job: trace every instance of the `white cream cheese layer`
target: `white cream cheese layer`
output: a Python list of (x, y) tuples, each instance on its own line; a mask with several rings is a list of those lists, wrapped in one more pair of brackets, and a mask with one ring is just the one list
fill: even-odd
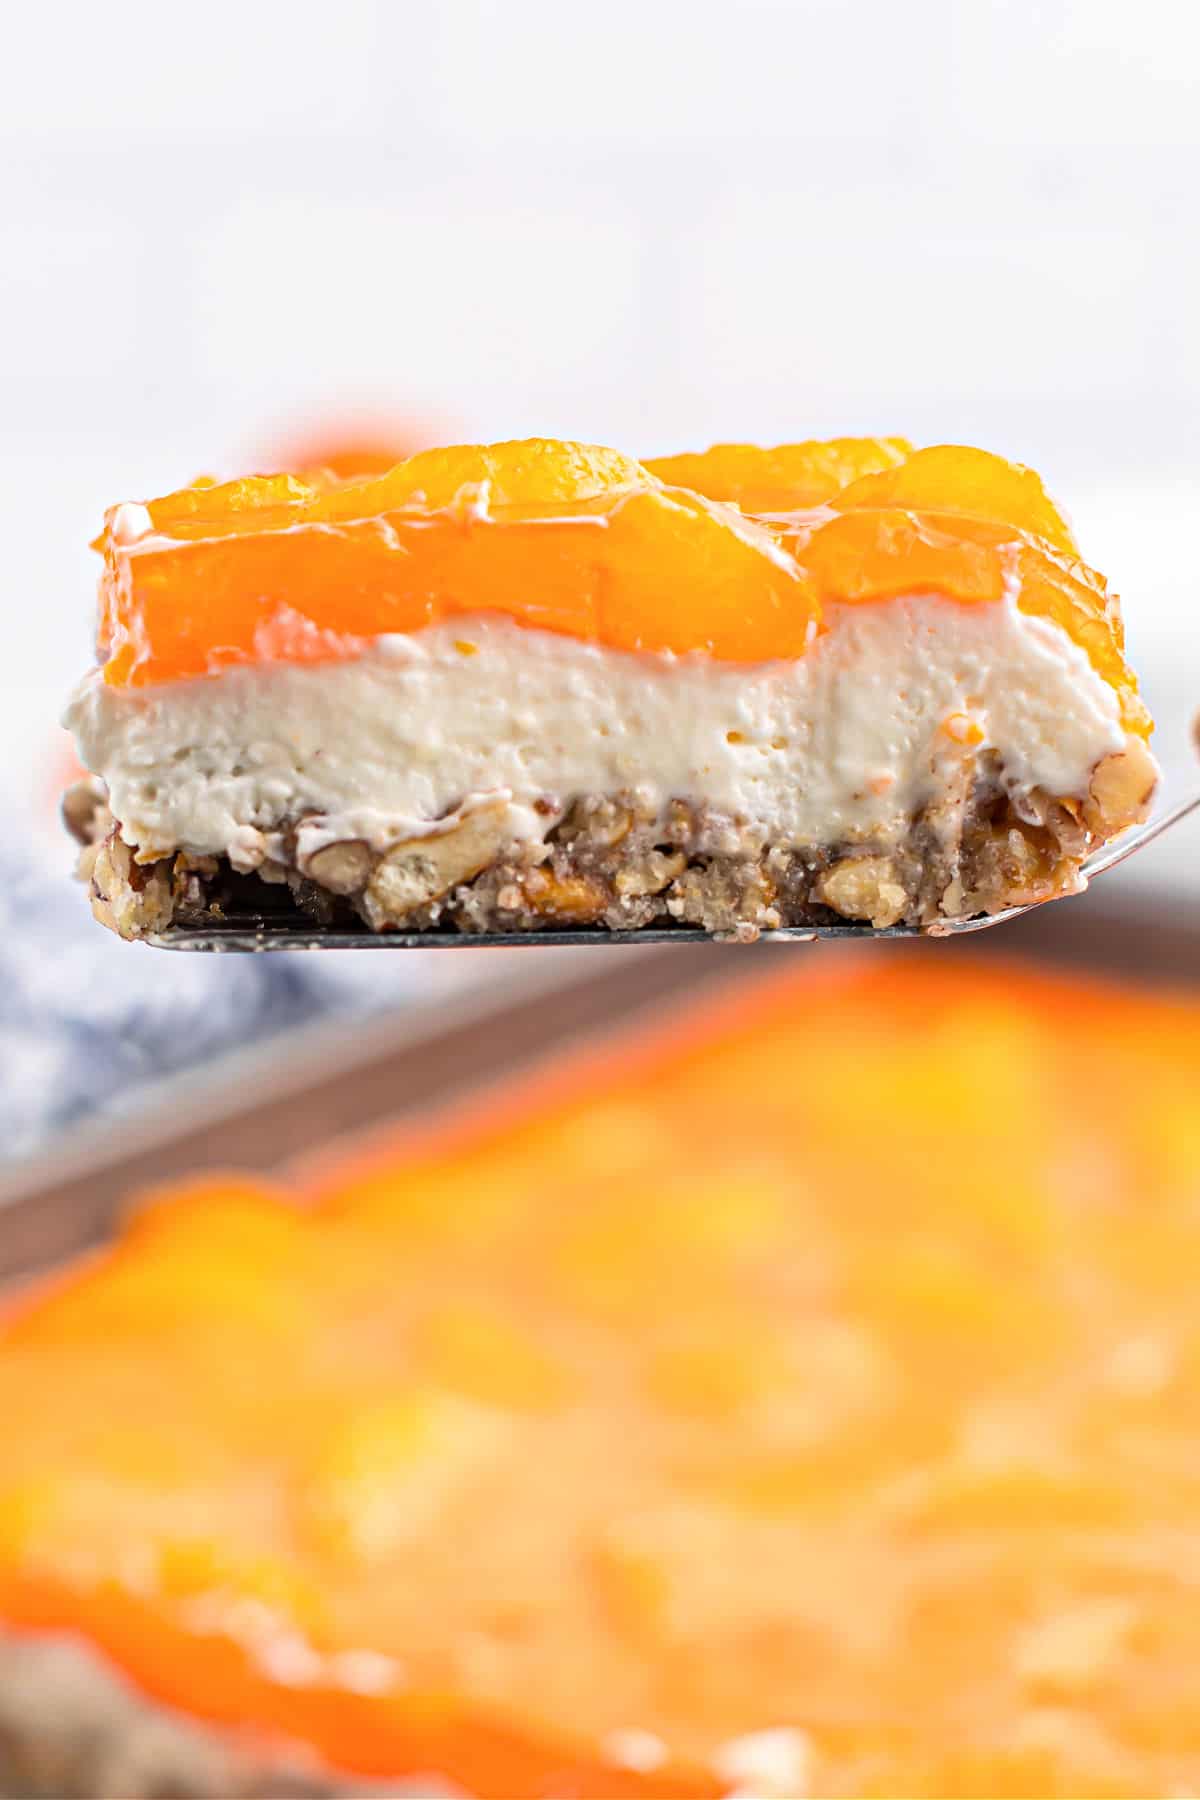
[(506, 797), (513, 838), (543, 837), (572, 797), (638, 787), (654, 805), (682, 797), (761, 827), (770, 842), (789, 846), (901, 838), (965, 741), (998, 753), (1010, 788), (1041, 787), (1058, 796), (1083, 795), (1096, 762), (1125, 743), (1117, 698), (1075, 643), (1054, 622), (1022, 613), (1011, 600), (968, 606), (932, 596), (832, 609), (827, 628), (803, 659), (748, 665), (609, 649), (489, 616), (436, 625), (413, 636), (380, 638), (357, 660), (310, 665), (267, 663), (159, 686), (115, 689), (94, 673), (80, 685), (65, 716), (85, 765), (104, 779), (125, 837), (144, 852), (228, 853), (239, 866), (255, 867), (280, 824), (307, 817), (301, 851), (338, 837), (362, 837), (380, 850), (485, 795)]

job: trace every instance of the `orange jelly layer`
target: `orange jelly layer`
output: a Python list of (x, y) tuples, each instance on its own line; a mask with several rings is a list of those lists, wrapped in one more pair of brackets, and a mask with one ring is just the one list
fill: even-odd
[(1200, 1662), (1198, 1265), (1200, 1261), (1200, 1004), (922, 956), (777, 980), (518, 1087), (485, 1107), (328, 1167), (303, 1199), (231, 1176), (159, 1196), (108, 1251), (24, 1304), (0, 1340), (0, 1615), (10, 1626), (79, 1632), (151, 1694), (191, 1715), (301, 1740), (331, 1764), (381, 1779), (431, 1769), (482, 1795), (710, 1795), (730, 1788), (728, 1745), (761, 1728), (788, 1728), (811, 1759), (807, 1792), (835, 1795), (1137, 1795), (1195, 1791), (1200, 1780), (1195, 1671)]
[(777, 447), (727, 446), (646, 466), (609, 449), (545, 440), (424, 452), (378, 477), (336, 483), (276, 475), (188, 489), (140, 507), (110, 510), (99, 546), (104, 552), (99, 643), (107, 680), (118, 685), (162, 682), (261, 660), (321, 660), (358, 654), (370, 638), (468, 614), (500, 613), (516, 622), (629, 651), (699, 652), (740, 663), (801, 656), (823, 627), (830, 604), (872, 602), (924, 591), (972, 604), (1015, 594), (1021, 606), (1053, 619), (1085, 649), (1094, 667), (1120, 694), (1128, 724), (1142, 731), (1150, 726), (1124, 658), (1119, 612), (1101, 577), (1080, 561), (1069, 527), (1033, 472), (980, 451), (951, 446), (912, 452), (902, 439), (871, 439)]

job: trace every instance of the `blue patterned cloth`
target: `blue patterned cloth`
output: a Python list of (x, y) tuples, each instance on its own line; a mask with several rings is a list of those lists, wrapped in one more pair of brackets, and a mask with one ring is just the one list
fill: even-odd
[(22, 1156), (88, 1113), (134, 1103), (145, 1083), (326, 1014), (376, 1011), (419, 994), (430, 986), (429, 959), (419, 953), (385, 958), (331, 952), (316, 956), (221, 956), (168, 953), (123, 943), (93, 921), (84, 890), (71, 880), (0, 863), (0, 1157)]

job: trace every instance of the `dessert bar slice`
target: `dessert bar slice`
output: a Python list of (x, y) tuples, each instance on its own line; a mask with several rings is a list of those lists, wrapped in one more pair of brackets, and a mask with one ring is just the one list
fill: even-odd
[(129, 938), (222, 911), (250, 877), (324, 923), (361, 919), (372, 929), (536, 930), (547, 925), (631, 928), (676, 922), (751, 937), (764, 928), (836, 919), (926, 925), (1075, 891), (1088, 853), (1145, 813), (1157, 774), (1113, 596), (1080, 558), (1071, 530), (1033, 472), (967, 447), (912, 450), (899, 439), (718, 449), (644, 464), (611, 450), (549, 440), (427, 451), (372, 479), (257, 477), (113, 508), (104, 527), (98, 667), (78, 688), (67, 717), (95, 784), (71, 797), (98, 916)]

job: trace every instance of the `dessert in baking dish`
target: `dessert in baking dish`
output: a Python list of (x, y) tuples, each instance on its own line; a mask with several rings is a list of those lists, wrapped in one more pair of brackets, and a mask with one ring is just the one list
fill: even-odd
[(1185, 1794), (1200, 1786), (1194, 1681), (1200, 1654), (1197, 1265), (1200, 1260), (1200, 1005), (932, 956), (774, 984), (533, 1081), (489, 1105), (327, 1172), (310, 1203), (233, 1176), (180, 1188), (132, 1218), (119, 1243), (15, 1312), (0, 1342), (0, 1770), (3, 1793), (248, 1795), (387, 1787), (498, 1796)]
[(979, 451), (879, 439), (757, 448), (734, 445), (645, 465), (611, 450), (546, 440), (425, 452), (370, 480), (253, 478), (112, 509), (104, 530), (98, 668), (80, 687), (67, 715), (86, 764), (102, 784), (75, 798), (97, 913), (126, 937), (220, 910), (241, 877), (275, 884), (321, 921), (358, 917), (374, 930), (453, 927), (472, 932), (681, 923), (750, 936), (765, 928), (837, 919), (925, 925), (1074, 891), (1087, 853), (1145, 813), (1157, 770), (1145, 744), (1150, 723), (1124, 659), (1119, 609), (1034, 473)]

